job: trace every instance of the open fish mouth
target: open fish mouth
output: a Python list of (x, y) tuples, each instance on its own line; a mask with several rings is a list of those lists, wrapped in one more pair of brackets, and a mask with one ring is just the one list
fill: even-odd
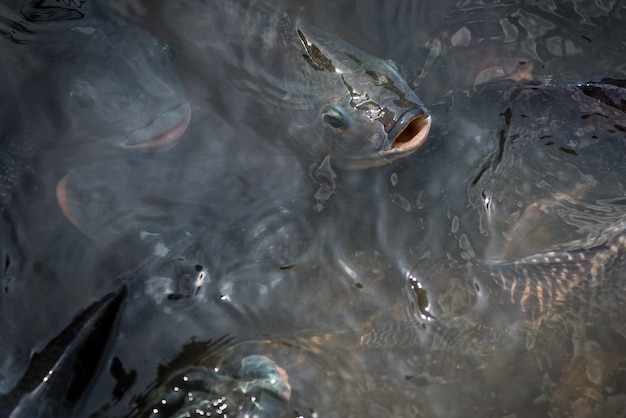
[(427, 140), (431, 126), (431, 117), (423, 107), (417, 107), (406, 111), (401, 115), (389, 131), (382, 145), (378, 151), (368, 152), (367, 155), (350, 155), (343, 159), (339, 158), (334, 160), (334, 164), (343, 169), (352, 170), (363, 169), (385, 165), (410, 154), (419, 148)]
[(403, 113), (388, 134), (389, 140), (387, 144), (381, 151), (382, 157), (398, 157), (407, 155), (415, 150), (424, 143), (428, 136), (431, 126), (431, 118), (429, 114), (425, 113), (423, 109), (413, 109)]
[(74, 214), (71, 207), (72, 203), (70, 198), (68, 195), (68, 191), (67, 186), (68, 176), (66, 175), (57, 183), (56, 190), (56, 194), (57, 202), (62, 212), (67, 219), (78, 229), (82, 232), (86, 234), (86, 232), (79, 221)]
[(162, 114), (146, 126), (133, 131), (121, 141), (120, 146), (125, 149), (148, 149), (162, 147), (177, 141), (184, 133), (190, 121), (191, 115), (190, 104), (186, 102), (181, 105), (173, 109)]

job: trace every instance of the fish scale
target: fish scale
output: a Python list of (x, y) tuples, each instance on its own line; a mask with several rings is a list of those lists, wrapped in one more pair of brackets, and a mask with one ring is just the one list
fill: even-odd
[[(537, 346), (558, 341), (569, 340), (572, 327), (581, 320), (604, 324), (608, 322), (613, 333), (609, 332), (607, 343), (614, 343), (614, 338), (619, 338), (625, 318), (618, 307), (626, 302), (626, 297), (621, 290), (626, 249), (626, 223), (621, 222), (612, 226), (590, 243), (580, 240), (537, 254), (507, 262), (485, 262), (472, 274), (476, 283), (481, 283), (480, 292), (486, 293), (490, 311), (488, 320), (478, 307), (463, 315), (450, 318), (434, 318), (421, 324), (416, 320), (399, 321), (368, 330), (360, 337), (360, 346), (366, 349), (397, 348), (410, 349), (430, 358), (441, 357), (440, 361), (428, 362), (423, 364), (456, 364), (452, 377), (457, 369), (473, 371), (509, 350), (520, 347), (537, 352), (541, 351)], [(507, 311), (505, 321), (499, 325), (492, 322), (497, 311)]]
[(11, 201), (12, 197), (16, 190), (24, 190), (29, 177), (31, 178), (34, 174), (33, 161), (33, 146), (27, 135), (20, 133), (15, 133), (11, 127), (4, 129), (4, 126), (0, 126), (0, 135), (2, 143), (2, 147), (0, 151), (0, 201), (3, 208)]
[(572, 300), (585, 303), (588, 299), (588, 295), (596, 289), (605, 286), (618, 286), (620, 267), (626, 245), (626, 238), (623, 234), (624, 224), (617, 224), (609, 229), (594, 242), (592, 247), (580, 240), (566, 245), (569, 247), (579, 246), (579, 249), (561, 250), (552, 250), (510, 262), (495, 262), (486, 264), (496, 283), (501, 287), (504, 294), (509, 294), (511, 303), (519, 305), (523, 311), (539, 314), (562, 307)]
[[(190, 117), (190, 108), (171, 62), (167, 45), (108, 9), (90, 3), (82, 9), (85, 13), (72, 14), (70, 8), (57, 7), (47, 8), (46, 2), (8, 1), (0, 5), (0, 39), (2, 54), (0, 61), (0, 230), (0, 251), (3, 269), (0, 276), (2, 327), (0, 373), (0, 392), (7, 393), (25, 370), (35, 344), (45, 344), (83, 302), (79, 297), (62, 296), (67, 301), (50, 315), (44, 305), (55, 298), (42, 289), (55, 280), (55, 274), (70, 276), (64, 269), (77, 269), (89, 256), (71, 246), (72, 231), (57, 229), (57, 221), (65, 223), (49, 205), (50, 182), (57, 182), (57, 174), (96, 155), (101, 159), (106, 152), (115, 154), (120, 149), (151, 149), (171, 144), (183, 134)], [(112, 115), (110, 109), (122, 103), (126, 108)], [(24, 306), (31, 304), (38, 307), (24, 311)], [(40, 296), (47, 301), (31, 302)], [(68, 11), (70, 15), (56, 12)]]

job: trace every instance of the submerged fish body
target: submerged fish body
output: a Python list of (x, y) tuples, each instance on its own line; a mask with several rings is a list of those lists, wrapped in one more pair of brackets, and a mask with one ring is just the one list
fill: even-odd
[[(581, 412), (593, 415), (606, 404), (610, 405), (611, 390), (607, 388), (617, 381), (623, 381), (620, 364), (626, 361), (624, 353), (626, 315), (623, 310), (626, 299), (624, 288), (624, 273), (626, 265), (626, 225), (622, 219), (593, 238), (572, 242), (517, 260), (502, 262), (489, 262), (484, 264), (484, 286), (490, 289), (491, 308), (488, 319), (482, 322), (492, 328), (499, 320), (503, 322), (489, 346), (482, 346), (494, 352), (504, 344), (512, 344), (534, 355), (539, 361), (539, 370), (554, 380), (555, 384), (549, 394), (550, 412), (556, 416), (569, 416)], [(500, 315), (494, 315), (501, 308)]]
[(602, 301), (599, 296), (618, 292), (614, 295), (618, 300), (626, 298), (621, 289), (626, 258), (626, 223), (622, 220), (610, 226), (595, 237), (560, 245), (537, 254), (511, 261), (485, 262), (485, 271), (492, 277), (498, 290), (496, 298), (502, 303), (510, 302), (518, 306), (522, 311), (527, 312), (538, 318), (541, 314), (560, 315), (594, 314), (600, 317), (617, 308), (614, 300)]
[[(622, 283), (626, 251), (626, 223), (622, 221), (609, 227), (593, 239), (573, 241), (535, 254), (508, 261), (475, 261), (469, 266), (443, 269), (433, 276), (448, 278), (448, 283), (434, 283), (428, 289), (432, 294), (443, 293), (442, 289), (453, 289), (455, 279), (468, 284), (468, 297), (456, 297), (455, 303), (448, 303), (448, 296), (428, 301), (427, 291), (415, 293), (415, 297), (425, 298), (415, 301), (422, 311), (424, 306), (429, 305), (429, 313), (422, 312), (423, 318), (432, 322), (433, 336), (447, 327), (454, 328), (460, 324), (468, 329), (477, 328), (490, 329), (503, 340), (508, 334), (510, 324), (520, 321), (541, 322), (560, 321), (580, 315), (588, 319), (607, 320), (613, 318), (611, 313), (621, 301), (626, 300), (626, 295), (619, 291)], [(374, 345), (414, 344), (424, 345), (417, 337), (413, 340), (394, 339), (394, 334), (388, 333), (389, 340), (379, 339)], [(458, 320), (466, 315), (480, 321)], [(508, 317), (505, 322), (500, 322), (504, 311)], [(623, 325), (619, 322), (615, 324), (617, 331)], [(487, 314), (499, 311), (499, 317)], [(613, 295), (602, 302), (602, 296)], [(363, 345), (369, 345), (375, 341), (368, 341)], [(445, 332), (440, 335), (445, 338)]]
[[(431, 133), (433, 141), (426, 145), (420, 165), (403, 164), (390, 168), (390, 174), (397, 183), (390, 186), (388, 177), (381, 176), (378, 185), (397, 198), (390, 203), (388, 199), (380, 199), (375, 214), (383, 226), (379, 228), (379, 241), (401, 243), (390, 247), (388, 258), (404, 269), (414, 266), (417, 271), (447, 260), (450, 253), (455, 258), (513, 259), (539, 252), (543, 249), (593, 234), (625, 215), (623, 197), (626, 160), (623, 151), (626, 139), (620, 127), (626, 125), (626, 114), (618, 109), (619, 103), (609, 97), (617, 91), (614, 87), (598, 85), (593, 77), (574, 82), (560, 81), (518, 83), (511, 80), (501, 80), (468, 89), (460, 89), (431, 106), (432, 116), (439, 121)], [(429, 259), (416, 261), (414, 254), (429, 254)], [(458, 240), (465, 243), (460, 246), (447, 234), (451, 229)], [(593, 95), (585, 94), (579, 86), (593, 90)]]
[(419, 98), (412, 92), (394, 64), (370, 55), (343, 41), (275, 10), (263, 3), (255, 1), (233, 2), (219, 0), (192, 4), (188, 11), (181, 5), (172, 5), (172, 14), (193, 13), (201, 18), (195, 19), (196, 25), (182, 29), (180, 37), (198, 47), (198, 52), (188, 65), (208, 79), (218, 78), (225, 81), (211, 90), (206, 100), (237, 123), (244, 123), (269, 132), (268, 136), (282, 136), (305, 148), (318, 159), (330, 154), (333, 165), (346, 169), (356, 169), (382, 165), (409, 154), (419, 147), (427, 137), (430, 126), (430, 116)]
[(567, 376), (563, 370), (571, 362), (578, 361), (580, 347), (591, 344), (607, 357), (597, 365), (599, 377), (580, 382), (582, 386), (606, 383), (616, 371), (612, 362), (617, 358), (618, 364), (626, 359), (623, 352), (625, 315), (621, 307), (626, 301), (623, 285), (626, 250), (626, 224), (621, 220), (590, 240), (579, 240), (518, 259), (507, 261), (475, 261), (469, 265), (443, 269), (436, 273), (437, 280), (417, 292), (412, 287), (411, 299), (416, 307), (411, 319), (388, 324), (363, 333), (359, 344), (365, 348), (395, 348), (408, 349), (423, 357), (423, 367), (433, 376), (439, 376), (448, 381), (489, 373), (489, 368), (498, 361), (513, 363), (524, 353), (530, 353), (545, 362), (539, 369), (553, 377), (561, 386), (566, 384)]
[(622, 203), (626, 160), (623, 151), (626, 146), (623, 130), (626, 125), (626, 115), (615, 97), (619, 90), (615, 85), (592, 81), (577, 83), (551, 81), (540, 83), (534, 82), (522, 84), (511, 83), (505, 94), (506, 100), (502, 102), (500, 120), (494, 127), (493, 134), (495, 149), (489, 153), (468, 184), (469, 200), (477, 209), (489, 235), (489, 242), (485, 257), (495, 259), (520, 257), (563, 242), (599, 233), (605, 226), (626, 215)]
[(82, 18), (65, 20), (41, 19), (25, 26), (22, 43), (10, 45), (13, 57), (18, 64), (22, 101), (28, 105), (28, 118), (38, 140), (61, 142), (103, 142), (126, 149), (152, 148), (170, 144), (184, 133), (190, 118), (190, 109), (181, 83), (173, 67), (171, 51), (168, 44), (158, 40), (140, 27), (108, 10), (93, 4), (81, 12)]
[[(122, 153), (113, 158), (73, 168), (56, 186), (57, 200), (64, 214), (76, 227), (95, 241), (99, 247), (112, 249), (116, 247), (130, 245), (133, 255), (152, 247), (151, 239), (162, 240), (167, 247), (197, 236), (199, 232), (209, 228), (219, 229), (236, 220), (253, 228), (262, 225), (267, 216), (295, 213), (303, 217), (312, 191), (310, 179), (301, 163), (290, 150), (280, 150), (250, 129), (231, 129), (212, 113), (199, 117), (190, 127), (189, 141), (168, 152), (137, 159), (133, 153)], [(131, 235), (144, 241), (144, 245), (132, 245)], [(246, 141), (256, 139), (253, 149), (246, 148)]]
[[(452, 185), (444, 183), (447, 179), (435, 179), (434, 196), (428, 196), (429, 187), (419, 197), (423, 206), (445, 203), (450, 212), (432, 211), (411, 229), (401, 216), (406, 216), (385, 201), (385, 227), (379, 239), (384, 243), (405, 236), (402, 242), (412, 250), (406, 254), (389, 253), (399, 266), (415, 264), (411, 274), (423, 278), (430, 303), (414, 300), (417, 317), (431, 315), (437, 319), (429, 322), (433, 339), (449, 339), (444, 345), (453, 351), (468, 338), (496, 341), (467, 352), (503, 348), (502, 342), (520, 337), (507, 326), (523, 318), (554, 323), (590, 309), (609, 315), (619, 304), (612, 297), (625, 298), (618, 290), (623, 277), (624, 237), (623, 182), (626, 165), (623, 152), (626, 142), (621, 128), (626, 122), (617, 94), (619, 77), (581, 83), (559, 81), (518, 83), (510, 80), (496, 81), (459, 93), (445, 118), (433, 108), (450, 140), (438, 142), (446, 148), (441, 157), (449, 158), (472, 175)], [(415, 179), (413, 170), (395, 172), (399, 179), (393, 190), (411, 202)], [(450, 213), (455, 213), (458, 243), (449, 241), (449, 230), (440, 226), (450, 224)], [(423, 335), (414, 324), (409, 324), (416, 345)], [(425, 173), (435, 169), (439, 155), (434, 155), (434, 165), (425, 164)], [(439, 190), (448, 190), (449, 202), (440, 197)], [(446, 324), (445, 319), (457, 316), (461, 318)], [(409, 207), (410, 216), (417, 218), (416, 210)], [(414, 254), (426, 254), (416, 263)], [(477, 210), (467, 210), (468, 200)], [(593, 319), (604, 324), (600, 314)], [(608, 307), (601, 308), (603, 297)]]

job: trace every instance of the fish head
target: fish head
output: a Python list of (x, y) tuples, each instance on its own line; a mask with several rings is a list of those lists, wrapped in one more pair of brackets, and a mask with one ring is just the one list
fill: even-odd
[(182, 136), (190, 120), (190, 106), (173, 65), (173, 56), (168, 44), (155, 38), (141, 28), (119, 19), (105, 20), (92, 19), (63, 24), (62, 30), (49, 29), (52, 35), (43, 41), (44, 56), (47, 60), (46, 77), (39, 77), (35, 84), (44, 86), (40, 108), (41, 116), (50, 119), (52, 125), (63, 132), (65, 138), (94, 140), (107, 143), (126, 149), (142, 149), (158, 147), (172, 143)]
[(318, 110), (323, 139), (334, 164), (343, 169), (358, 169), (384, 165), (413, 152), (427, 139), (432, 120), (424, 105), (400, 74), (397, 66), (392, 62), (375, 57), (341, 40), (327, 35), (314, 29), (303, 26), (298, 32), (306, 53), (302, 56), (315, 69), (326, 75), (325, 89), (332, 92), (327, 101), (321, 104)]

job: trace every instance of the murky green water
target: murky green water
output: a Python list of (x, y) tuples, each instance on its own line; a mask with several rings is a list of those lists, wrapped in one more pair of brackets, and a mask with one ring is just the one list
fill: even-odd
[[(339, 417), (584, 416), (626, 416), (624, 291), (626, 131), (625, 96), (626, 10), (616, 2), (471, 2), (275, 1), (271, 4), (375, 56), (393, 60), (432, 118), (429, 137), (414, 153), (379, 167), (347, 171), (299, 144), (313, 135), (315, 122), (342, 114), (324, 86), (283, 82), (298, 75), (276, 54), (276, 77), (252, 58), (276, 34), (251, 12), (240, 19), (207, 13), (212, 2), (115, 2), (115, 6), (132, 20), (112, 32), (141, 40), (146, 35), (123, 32), (126, 24), (139, 25), (169, 44), (146, 41), (160, 52), (149, 56), (146, 44), (113, 50), (118, 61), (102, 60), (83, 75), (60, 57), (79, 53), (63, 45), (81, 42), (61, 35), (53, 47), (43, 42), (43, 53), (27, 54), (39, 33), (62, 33), (58, 15), (47, 9), (54, 22), (29, 23), (34, 35), (5, 23), (7, 38), (24, 36), (28, 43), (11, 45), (0, 71), (20, 82), (23, 131), (31, 135), (33, 177), (4, 206), (2, 225), (5, 264), (1, 312), (0, 413), (41, 400), (55, 416), (127, 417), (216, 416), (266, 416)], [(98, 366), (92, 374), (76, 378), (83, 390), (77, 396), (53, 379), (27, 398), (63, 351), (75, 353), (76, 330), (49, 345), (43, 357), (29, 364), (31, 352), (40, 351), (93, 302), (121, 286), (127, 290), (110, 328), (94, 326), (108, 344), (102, 356), (81, 356), (56, 371), (63, 378), (87, 364)], [(307, 95), (327, 97), (333, 111), (307, 121)], [(90, 13), (101, 13), (87, 1), (79, 10), (75, 33), (92, 34)], [(85, 82), (69, 84), (78, 109), (66, 105), (62, 84), (44, 76), (46, 65), (54, 77)], [(216, 39), (215, 33), (240, 27), (242, 38)], [(24, 21), (11, 3), (3, 13), (11, 21)], [(147, 130), (134, 129), (142, 117), (160, 121)], [(103, 105), (86, 116), (82, 112), (94, 98)], [(107, 36), (94, 43), (101, 47), (119, 44)], [(364, 94), (345, 81), (354, 98)], [(169, 69), (179, 75), (185, 99)], [(189, 102), (191, 121), (185, 120), (185, 102)], [(0, 127), (4, 139), (15, 129)]]

